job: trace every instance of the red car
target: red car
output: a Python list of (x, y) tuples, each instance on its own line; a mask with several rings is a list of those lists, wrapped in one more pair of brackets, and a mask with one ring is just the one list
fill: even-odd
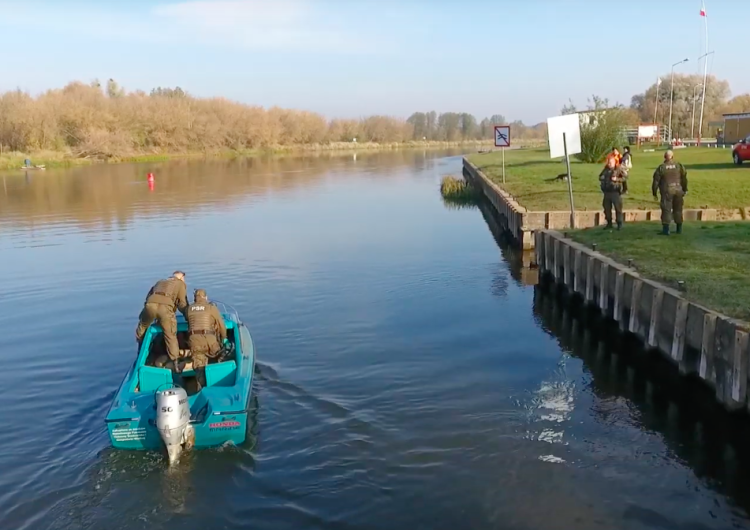
[(741, 140), (736, 144), (733, 147), (732, 157), (735, 164), (740, 165), (745, 161), (750, 160), (750, 135), (746, 138)]

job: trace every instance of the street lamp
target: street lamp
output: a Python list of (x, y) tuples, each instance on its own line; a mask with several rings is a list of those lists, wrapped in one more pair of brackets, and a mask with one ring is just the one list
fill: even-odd
[[(700, 145), (700, 141), (702, 133), (703, 118), (704, 110), (705, 99), (707, 78), (707, 67), (708, 55), (714, 54), (713, 50), (699, 57), (698, 60), (705, 58), (704, 63), (704, 75), (703, 82), (702, 99), (700, 117), (699, 123), (698, 138), (698, 145)], [(705, 34), (708, 36), (707, 29)]]
[(695, 117), (695, 106), (697, 98), (696, 89), (702, 87), (701, 83), (694, 85), (693, 98), (692, 120), (691, 133), (691, 139), (695, 139), (694, 133)]
[(671, 78), (670, 99), (670, 103), (669, 122), (668, 127), (670, 136), (673, 136), (672, 127), (672, 114), (673, 92), (674, 68), (676, 66), (680, 64), (688, 62), (690, 60), (687, 58), (683, 60), (678, 62), (677, 62), (672, 65), (671, 72)]

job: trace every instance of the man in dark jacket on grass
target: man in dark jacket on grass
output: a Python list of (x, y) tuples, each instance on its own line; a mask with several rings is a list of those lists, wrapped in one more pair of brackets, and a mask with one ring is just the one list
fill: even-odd
[(671, 222), (673, 218), (676, 224), (676, 234), (682, 233), (684, 196), (688, 190), (687, 171), (682, 164), (674, 160), (673, 150), (667, 150), (664, 156), (664, 161), (655, 171), (653, 175), (652, 194), (657, 199), (657, 189), (661, 195), (660, 205), (661, 209), (662, 235), (669, 235)]
[(622, 228), (623, 220), (623, 206), (622, 195), (627, 193), (627, 175), (624, 169), (618, 165), (614, 157), (607, 158), (607, 164), (599, 176), (600, 183), (603, 194), (603, 206), (606, 223), (605, 229), (612, 229), (612, 208), (615, 208), (617, 227), (618, 231)]

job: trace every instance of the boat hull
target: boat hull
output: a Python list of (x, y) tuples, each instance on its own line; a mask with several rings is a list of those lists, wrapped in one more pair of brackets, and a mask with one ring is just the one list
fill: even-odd
[[(242, 413), (221, 415), (211, 417), (201, 424), (195, 423), (191, 424), (195, 432), (195, 448), (209, 448), (230, 444), (239, 445), (245, 442), (247, 430), (247, 412)], [(108, 422), (108, 430), (111, 443), (114, 448), (128, 450), (160, 450), (164, 445), (153, 421), (132, 420), (130, 421)]]
[[(228, 357), (209, 363), (205, 368), (205, 386), (195, 393), (187, 395), (190, 412), (190, 422), (195, 434), (194, 448), (207, 448), (230, 444), (241, 445), (247, 437), (249, 404), (251, 399), (255, 359), (255, 350), (251, 335), (236, 313), (222, 313), (226, 326), (230, 343), (234, 346), (234, 352)], [(151, 346), (164, 331), (154, 322), (147, 331), (137, 357), (126, 374), (115, 396), (105, 421), (112, 446), (118, 449), (131, 450), (158, 450), (164, 447), (156, 422), (156, 396), (158, 391), (173, 386), (184, 386), (186, 378), (195, 377), (194, 369), (185, 366), (179, 376), (149, 360), (152, 353)], [(187, 334), (187, 323), (180, 314), (177, 318), (177, 334)]]

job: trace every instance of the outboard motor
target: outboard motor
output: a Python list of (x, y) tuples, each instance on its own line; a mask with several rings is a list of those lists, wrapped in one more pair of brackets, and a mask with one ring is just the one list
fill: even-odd
[(155, 395), (156, 407), (156, 426), (167, 449), (170, 465), (178, 460), (183, 448), (190, 449), (194, 445), (195, 433), (190, 421), (190, 410), (186, 391), (178, 386), (161, 391), (157, 391)]

